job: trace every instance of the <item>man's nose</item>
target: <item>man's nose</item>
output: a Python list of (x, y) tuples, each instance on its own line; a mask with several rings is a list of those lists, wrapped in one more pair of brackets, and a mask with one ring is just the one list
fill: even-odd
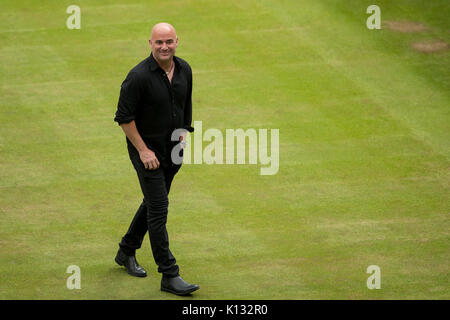
[(163, 50), (167, 50), (168, 48), (167, 44), (165, 43), (163, 43), (161, 49)]

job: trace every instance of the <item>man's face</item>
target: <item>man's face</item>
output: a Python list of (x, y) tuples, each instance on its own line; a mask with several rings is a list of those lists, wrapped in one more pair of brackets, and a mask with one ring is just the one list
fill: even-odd
[(176, 35), (175, 30), (166, 26), (160, 26), (162, 27), (157, 27), (152, 31), (152, 35), (149, 41), (151, 48), (153, 56), (159, 61), (164, 62), (171, 60), (175, 54), (176, 49), (178, 44), (178, 39)]

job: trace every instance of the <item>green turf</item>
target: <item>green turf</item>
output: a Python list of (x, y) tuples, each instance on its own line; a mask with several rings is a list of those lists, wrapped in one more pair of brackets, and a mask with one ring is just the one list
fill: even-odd
[[(366, 9), (373, 1), (292, 1), (288, 0), (178, 1), (76, 1), (81, 8), (81, 30), (66, 29), (66, 9), (73, 1), (1, 1), (0, 22), (0, 213), (0, 299), (183, 299), (159, 291), (159, 278), (147, 238), (137, 256), (150, 275), (143, 279), (132, 278), (113, 262), (119, 241), (142, 198), (136, 176), (127, 155), (123, 132), (113, 121), (120, 85), (130, 68), (150, 54), (147, 41), (152, 24), (166, 20), (176, 27), (180, 41), (177, 54), (190, 62), (194, 73), (194, 120), (203, 121), (203, 128), (266, 128), (280, 129), (280, 169), (275, 176), (260, 176), (259, 165), (185, 165), (175, 179), (171, 192), (168, 226), (172, 248), (185, 279), (202, 286), (190, 299), (449, 299), (449, 263), (450, 61), (448, 51), (430, 54), (413, 51), (411, 42), (438, 39), (449, 42), (449, 1), (377, 1), (383, 20), (423, 22), (429, 29), (420, 33), (403, 33), (385, 29), (368, 31)], [(81, 290), (66, 289), (66, 268), (73, 263), (81, 268)], [(366, 286), (368, 265), (381, 267), (381, 290), (369, 290)]]

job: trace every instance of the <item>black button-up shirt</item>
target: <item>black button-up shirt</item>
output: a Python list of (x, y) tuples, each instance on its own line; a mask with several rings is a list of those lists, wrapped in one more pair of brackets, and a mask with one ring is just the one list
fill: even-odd
[[(179, 57), (174, 56), (175, 67), (171, 84), (166, 74), (151, 54), (151, 55), (133, 68), (122, 83), (118, 105), (114, 120), (119, 124), (135, 121), (138, 132), (148, 147), (154, 151), (160, 162), (169, 163), (172, 148), (177, 142), (171, 142), (171, 134), (176, 129), (183, 128), (191, 132), (195, 130), (191, 127), (192, 113), (192, 70), (188, 63)], [(131, 143), (127, 137), (127, 143)]]

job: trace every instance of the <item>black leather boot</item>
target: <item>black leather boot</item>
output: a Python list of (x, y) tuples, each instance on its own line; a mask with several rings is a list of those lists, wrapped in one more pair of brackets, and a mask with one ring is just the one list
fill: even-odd
[(115, 262), (121, 266), (125, 266), (126, 269), (128, 273), (129, 274), (133, 276), (140, 277), (146, 277), (147, 275), (146, 271), (140, 266), (136, 260), (135, 256), (129, 256), (124, 253), (121, 249), (119, 249), (115, 258)]
[(163, 275), (161, 282), (161, 291), (164, 291), (183, 296), (183, 295), (187, 295), (199, 289), (199, 286), (194, 284), (190, 284), (184, 281), (180, 276), (174, 277), (168, 277)]

